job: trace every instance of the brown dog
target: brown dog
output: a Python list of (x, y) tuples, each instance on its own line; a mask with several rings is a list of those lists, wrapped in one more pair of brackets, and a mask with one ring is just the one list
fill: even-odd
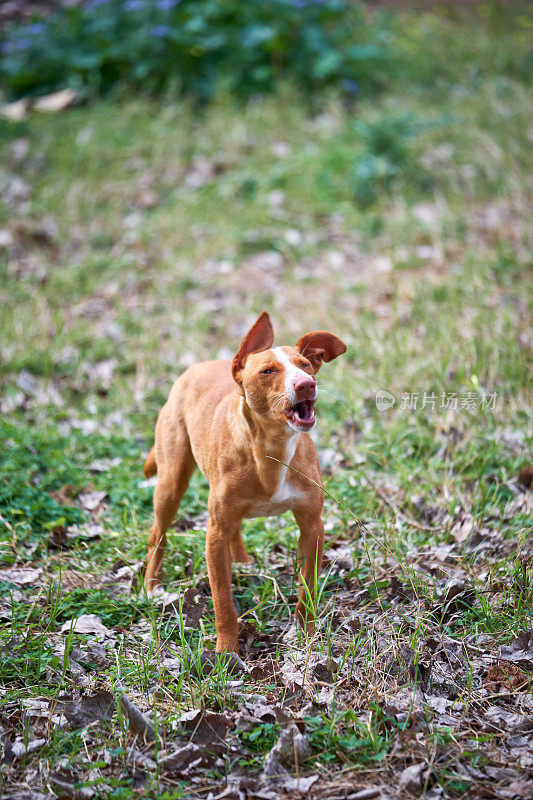
[(154, 495), (155, 522), (150, 531), (145, 587), (149, 593), (160, 585), (166, 533), (176, 513), (193, 471), (197, 465), (210, 484), (206, 546), (207, 566), (214, 604), (218, 651), (238, 651), (238, 621), (231, 596), (231, 561), (246, 562), (250, 560), (241, 537), (242, 518), (278, 515), (292, 509), (299, 528), (298, 560), (300, 567), (300, 594), (295, 613), (309, 634), (314, 627), (315, 576), (319, 573), (323, 554), (324, 528), (321, 518), (323, 493), (317, 454), (309, 432), (315, 423), (314, 407), (318, 392), (314, 378), (323, 361), (328, 362), (345, 352), (346, 345), (330, 332), (316, 331), (304, 335), (294, 347), (272, 347), (274, 336), (269, 315), (263, 312), (245, 337), (233, 361), (211, 361), (193, 365), (176, 381), (157, 421), (154, 446), (144, 465), (145, 478), (159, 473)]

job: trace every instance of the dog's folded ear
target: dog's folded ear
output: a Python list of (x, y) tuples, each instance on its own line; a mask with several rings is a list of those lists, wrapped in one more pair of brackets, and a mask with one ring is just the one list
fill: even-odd
[(238, 352), (233, 360), (232, 369), (232, 373), (235, 380), (239, 382), (247, 358), (250, 354), (264, 351), (272, 347), (274, 340), (274, 334), (272, 324), (268, 312), (263, 311), (242, 341)]
[(344, 342), (340, 338), (329, 332), (320, 330), (310, 332), (301, 337), (295, 346), (300, 352), (304, 356), (310, 361), (316, 374), (323, 362), (329, 362), (345, 352), (347, 348)]

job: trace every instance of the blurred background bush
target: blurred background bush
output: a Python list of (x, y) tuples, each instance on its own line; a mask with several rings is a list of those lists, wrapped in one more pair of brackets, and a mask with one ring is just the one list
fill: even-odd
[(47, 92), (67, 84), (88, 93), (104, 91), (118, 83), (155, 90), (170, 85), (198, 100), (207, 100), (222, 86), (239, 97), (272, 90), (278, 78), (290, 77), (302, 91), (309, 92), (332, 83), (342, 86), (348, 94), (361, 88), (377, 88), (398, 67), (386, 15), (380, 15), (370, 21), (356, 4), (340, 0), (270, 0), (266, 2), (243, 2), (239, 0), (87, 0), (58, 7), (48, 14), (8, 28), (2, 44), (2, 76), (12, 95)]

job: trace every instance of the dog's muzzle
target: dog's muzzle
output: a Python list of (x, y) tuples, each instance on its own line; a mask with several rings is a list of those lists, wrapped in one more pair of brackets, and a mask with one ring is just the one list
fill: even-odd
[(285, 417), (290, 424), (298, 430), (303, 431), (308, 431), (313, 427), (316, 421), (315, 412), (315, 400), (306, 399), (298, 402), (285, 408)]

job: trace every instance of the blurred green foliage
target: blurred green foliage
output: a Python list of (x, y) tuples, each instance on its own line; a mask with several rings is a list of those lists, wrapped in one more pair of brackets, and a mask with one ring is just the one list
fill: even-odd
[(372, 22), (359, 5), (341, 0), (271, 0), (267, 3), (243, 3), (238, 0), (90, 0), (83, 4), (63, 7), (44, 19), (13, 27), (4, 37), (0, 70), (5, 87), (11, 95), (38, 94), (68, 85), (88, 94), (103, 91), (118, 83), (153, 91), (174, 83), (182, 93), (206, 101), (222, 86), (238, 97), (272, 90), (279, 78), (288, 77), (302, 90), (312, 90), (328, 84), (340, 85), (349, 96), (361, 88), (375, 88), (395, 69), (388, 18), (382, 14), (375, 15)]
[(408, 142), (427, 126), (411, 114), (394, 117), (388, 116), (371, 123), (357, 120), (354, 124), (354, 128), (361, 137), (365, 148), (353, 162), (348, 177), (353, 196), (359, 206), (364, 209), (376, 201), (380, 190), (389, 191), (395, 178), (401, 176), (419, 182), (423, 173), (421, 166), (409, 156)]

